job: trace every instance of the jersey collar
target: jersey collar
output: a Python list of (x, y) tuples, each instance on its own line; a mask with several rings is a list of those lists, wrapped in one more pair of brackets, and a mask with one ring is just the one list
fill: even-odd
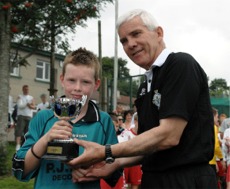
[(90, 100), (89, 102), (87, 111), (85, 115), (81, 120), (81, 121), (86, 122), (96, 122), (100, 120), (100, 116), (98, 107), (97, 106), (94, 102)]

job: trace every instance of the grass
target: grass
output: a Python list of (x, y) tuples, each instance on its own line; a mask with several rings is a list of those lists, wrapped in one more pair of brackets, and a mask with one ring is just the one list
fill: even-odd
[(8, 146), (8, 157), (7, 165), (9, 172), (9, 174), (4, 176), (0, 176), (0, 188), (3, 189), (32, 189), (33, 187), (34, 180), (32, 180), (28, 182), (21, 182), (17, 180), (16, 179), (15, 177), (11, 175), (11, 173), (12, 157), (15, 152), (15, 143), (11, 142), (10, 142)]

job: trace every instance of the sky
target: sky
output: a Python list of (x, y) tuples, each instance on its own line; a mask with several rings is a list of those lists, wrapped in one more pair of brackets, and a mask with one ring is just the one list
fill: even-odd
[[(191, 54), (199, 63), (205, 71), (208, 76), (210, 81), (217, 78), (221, 78), (227, 81), (228, 86), (230, 86), (230, 68), (229, 64), (230, 58), (230, 1), (228, 0), (118, 0), (118, 17), (130, 10), (137, 9), (143, 9), (151, 13), (155, 18), (164, 31), (164, 38), (167, 48), (174, 52), (185, 52)], [(98, 55), (98, 20), (101, 20), (102, 53), (102, 57), (106, 56), (113, 57), (115, 50), (115, 4), (107, 4), (102, 7), (100, 19), (91, 19), (86, 22), (87, 27), (83, 28), (77, 28), (76, 33), (69, 36), (69, 40), (72, 50), (76, 49), (80, 47), (84, 47)], [(130, 69), (130, 75), (144, 74), (145, 70), (141, 69), (132, 62), (125, 54), (118, 38), (118, 56), (128, 61), (127, 67)]]

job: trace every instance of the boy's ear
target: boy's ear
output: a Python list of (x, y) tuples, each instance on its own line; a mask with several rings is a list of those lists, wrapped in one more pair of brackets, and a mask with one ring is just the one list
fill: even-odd
[(62, 73), (60, 76), (60, 79), (62, 87), (63, 87), (63, 83), (64, 77)]
[(99, 78), (97, 81), (96, 79), (95, 86), (95, 91), (98, 89), (101, 83), (101, 80)]

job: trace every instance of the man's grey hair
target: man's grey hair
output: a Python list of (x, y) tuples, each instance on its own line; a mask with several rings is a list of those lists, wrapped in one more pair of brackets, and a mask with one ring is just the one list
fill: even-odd
[(144, 24), (148, 29), (152, 31), (153, 30), (157, 28), (159, 26), (155, 18), (148, 12), (144, 10), (140, 9), (136, 9), (131, 11), (130, 11), (119, 17), (116, 24), (116, 28), (119, 29), (120, 26), (124, 23), (132, 19), (137, 16), (140, 17)]

